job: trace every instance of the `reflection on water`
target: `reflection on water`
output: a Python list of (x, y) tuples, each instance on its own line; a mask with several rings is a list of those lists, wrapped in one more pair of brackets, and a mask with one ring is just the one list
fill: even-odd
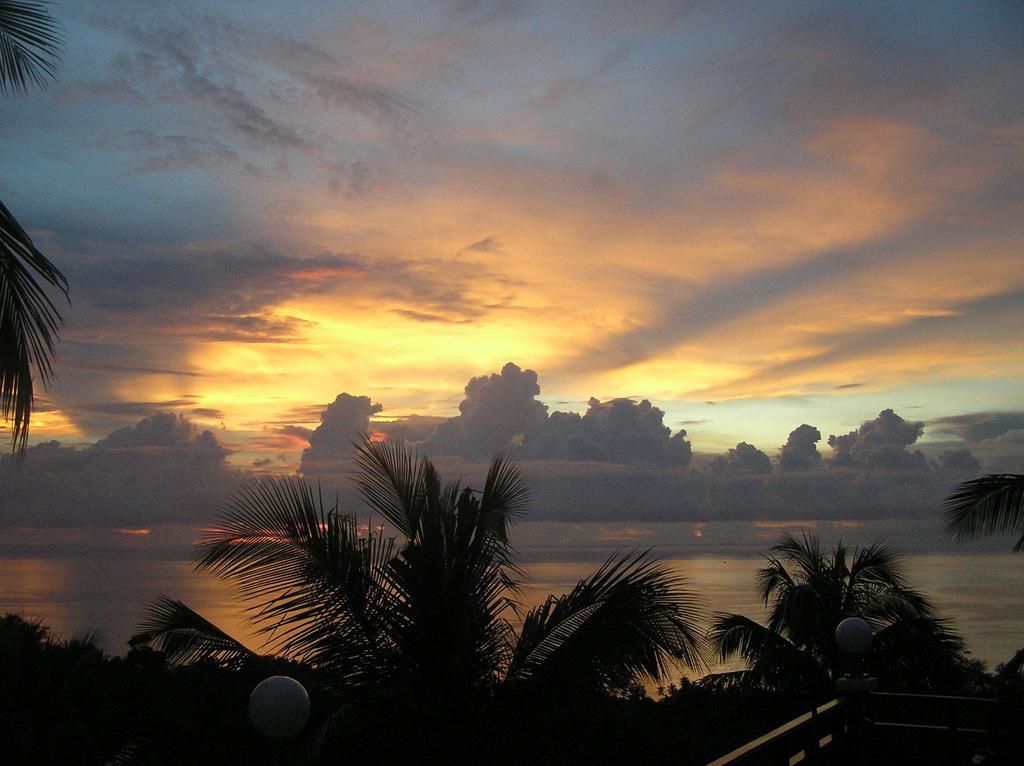
[[(228, 585), (207, 574), (192, 572), (188, 561), (140, 559), (109, 559), (94, 556), (62, 559), (26, 558), (0, 558), (0, 612), (14, 612), (42, 620), (62, 637), (76, 637), (95, 630), (104, 649), (123, 654), (129, 636), (143, 616), (145, 604), (160, 593), (180, 599), (218, 625), (255, 647), (260, 646)], [(944, 615), (953, 619), (974, 655), (992, 665), (1008, 660), (1024, 643), (1024, 557), (1007, 554), (912, 554), (905, 557), (910, 582), (934, 599)], [(709, 611), (738, 612), (760, 619), (765, 614), (754, 587), (753, 574), (763, 564), (759, 555), (686, 552), (670, 548), (671, 557), (664, 560), (686, 577), (690, 587), (702, 597)], [(530, 581), (520, 596), (527, 605), (539, 603), (550, 593), (565, 593), (580, 579), (591, 574), (610, 549), (560, 545), (549, 537), (544, 544), (533, 542), (521, 549)]]

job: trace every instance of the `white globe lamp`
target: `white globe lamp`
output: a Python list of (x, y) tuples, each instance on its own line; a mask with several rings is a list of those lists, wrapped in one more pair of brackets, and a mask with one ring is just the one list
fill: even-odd
[(296, 736), (307, 723), (310, 713), (310, 701), (306, 689), (295, 679), (285, 676), (272, 676), (259, 683), (253, 690), (249, 698), (248, 707), (250, 720), (255, 728), (266, 738), (285, 739)]
[(842, 620), (836, 628), (835, 639), (840, 650), (848, 656), (855, 657), (865, 654), (871, 647), (873, 639), (873, 632), (869, 624), (860, 617), (851, 617)]

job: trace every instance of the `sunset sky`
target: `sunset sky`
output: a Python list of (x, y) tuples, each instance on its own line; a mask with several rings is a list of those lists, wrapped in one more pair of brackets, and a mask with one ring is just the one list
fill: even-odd
[[(0, 133), (0, 196), (68, 278), (72, 290), (52, 384), (32, 421), (32, 441), (87, 445), (158, 411), (179, 413), (214, 433), (236, 467), (267, 459), (279, 471), (295, 470), (305, 443), (296, 429), (315, 427), (325, 406), (343, 391), (384, 404), (378, 418), (455, 415), (470, 377), (498, 372), (509, 361), (538, 373), (541, 399), (552, 410), (583, 412), (590, 397), (650, 399), (673, 431), (685, 427), (695, 452), (719, 453), (745, 439), (773, 456), (795, 426), (811, 422), (824, 434), (845, 433), (887, 408), (926, 425), (924, 440), (951, 439), (949, 425), (1000, 412), (1011, 426), (1024, 405), (1024, 6), (1017, 2), (851, 3), (582, 2), (139, 3), (55, 2), (68, 41), (59, 80), (46, 91), (4, 101)], [(1024, 450), (1024, 421), (993, 435), (1011, 455)]]

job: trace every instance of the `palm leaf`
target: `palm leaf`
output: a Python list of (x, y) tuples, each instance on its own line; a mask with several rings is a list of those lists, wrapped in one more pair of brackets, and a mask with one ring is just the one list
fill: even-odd
[(503, 476), (513, 480), (505, 485), (515, 488), (516, 473), (503, 470), (499, 460), (492, 467), (481, 501), (472, 490), (454, 481), (443, 486), (431, 461), (420, 462), (421, 487), (406, 494), (418, 498), (413, 512), (405, 517), (412, 526), (407, 544), (389, 565), (398, 591), (403, 594), (403, 609), (409, 629), (403, 634), (401, 651), (410, 681), (422, 691), (433, 688), (435, 692), (453, 698), (469, 689), (493, 685), (506, 662), (512, 633), (504, 612), (519, 608), (513, 597), (519, 573), (504, 535), (509, 509), (516, 507), (502, 487)]
[(48, 14), (47, 3), (28, 0), (0, 0), (0, 96), (24, 92), (31, 86), (45, 88), (47, 81), (56, 76), (56, 69), (61, 57), (62, 39), (59, 23)]
[(36, 278), (57, 288), (67, 297), (67, 280), (34, 245), (31, 239), (4, 204), (0, 201), (0, 410), (4, 419), (13, 424), (13, 442), (16, 450), (23, 450), (27, 444), (29, 425), (34, 400), (33, 369), (37, 374), (45, 386), (52, 377), (52, 362), (58, 329), (63, 320)]
[(550, 599), (527, 614), (508, 672), (509, 681), (556, 679), (608, 691), (624, 688), (638, 678), (655, 682), (666, 677), (671, 666), (681, 664), (695, 670), (706, 666), (706, 652), (702, 634), (696, 629), (702, 613), (697, 597), (685, 587), (684, 580), (643, 552), (610, 558), (590, 578), (580, 581), (570, 594)]
[(242, 599), (250, 602), (249, 615), (276, 653), (338, 671), (342, 678), (354, 684), (387, 671), (390, 636), (401, 630), (400, 596), (390, 578), (389, 563), (394, 554), (394, 543), (369, 529), (363, 537), (354, 518), (326, 509), (321, 495), (296, 477), (264, 477), (245, 486), (231, 498), (219, 518), (219, 525), (205, 533), (196, 549), (197, 569), (206, 569), (234, 583)]
[(480, 502), (482, 511), (486, 514), (502, 542), (508, 543), (508, 531), (509, 523), (525, 512), (529, 501), (529, 491), (517, 467), (504, 455), (498, 454), (491, 463), (485, 483)]
[(793, 646), (783, 635), (743, 615), (719, 613), (716, 617), (708, 634), (712, 647), (717, 651), (719, 662), (725, 662), (737, 655), (746, 660), (750, 660), (766, 653), (769, 648), (785, 645)]
[(419, 461), (414, 451), (401, 442), (374, 442), (365, 435), (360, 443), (355, 444), (354, 460), (359, 470), (355, 477), (355, 482), (365, 502), (379, 513), (408, 539), (413, 537), (418, 526), (424, 498), (427, 461)]
[(148, 607), (147, 617), (130, 640), (131, 645), (150, 645), (165, 652), (170, 662), (184, 664), (202, 660), (211, 660), (226, 666), (237, 667), (245, 659), (256, 656), (252, 651), (181, 602), (162, 595)]
[(1024, 550), (1024, 474), (991, 474), (959, 484), (953, 493), (946, 501), (946, 526), (950, 534), (961, 540), (971, 539), (984, 534), (1021, 534), (1014, 546), (1015, 551)]
[(720, 682), (750, 688), (762, 688), (772, 690), (793, 689), (805, 691), (827, 683), (827, 677), (813, 655), (797, 646), (780, 633), (742, 615), (720, 613), (716, 618), (708, 634), (711, 644), (717, 652), (720, 661), (724, 662), (738, 655), (747, 663), (747, 669), (736, 675), (709, 682), (713, 686)]

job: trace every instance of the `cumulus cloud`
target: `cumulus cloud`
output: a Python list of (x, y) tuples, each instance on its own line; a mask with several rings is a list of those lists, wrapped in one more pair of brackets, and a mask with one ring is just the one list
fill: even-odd
[(960, 449), (953, 449), (944, 451), (939, 457), (937, 463), (940, 468), (950, 471), (957, 471), (967, 473), (976, 473), (980, 471), (980, 462), (972, 453), (969, 449), (964, 448)]
[(246, 476), (225, 463), (228, 451), (210, 431), (201, 431), (184, 416), (160, 412), (130, 427), (121, 428), (83, 450), (51, 441), (28, 448), (22, 462), (9, 455), (0, 459), (0, 480), (5, 488), (0, 498), (0, 527), (143, 527), (151, 524), (207, 522), (220, 503)]
[(152, 416), (141, 420), (136, 425), (118, 429), (94, 444), (92, 449), (117, 449), (126, 450), (134, 448), (181, 448), (204, 451), (221, 461), (228, 453), (218, 442), (210, 430), (199, 433), (195, 425), (185, 417), (165, 412), (159, 412)]
[(374, 431), (385, 434), (389, 439), (400, 440), (410, 443), (421, 443), (428, 439), (441, 424), (449, 419), (443, 417), (412, 414), (399, 417), (393, 420), (374, 422)]
[(924, 423), (907, 421), (895, 414), (891, 408), (881, 412), (877, 418), (865, 422), (856, 430), (844, 435), (830, 435), (828, 443), (834, 450), (832, 461), (834, 465), (874, 469), (919, 469), (925, 467), (926, 461), (921, 451), (910, 452), (905, 448), (914, 443), (924, 430)]
[(1019, 429), (1013, 429), (1006, 431), (999, 436), (988, 441), (995, 443), (1007, 445), (1024, 445), (1024, 428)]
[(691, 459), (691, 444), (685, 440), (686, 430), (674, 434), (663, 424), (664, 412), (645, 399), (639, 402), (623, 398), (603, 402), (592, 397), (584, 414), (557, 411), (548, 415), (548, 407), (536, 399), (540, 392), (537, 373), (508, 362), (500, 373), (472, 378), (464, 389), (466, 397), (460, 405), (460, 415), (440, 424), (423, 446), (429, 454), (459, 456), (472, 459), (484, 459), (501, 449), (511, 450), (516, 458), (527, 460), (575, 460), (685, 467)]
[(821, 462), (821, 456), (816, 446), (817, 442), (821, 440), (821, 432), (816, 428), (807, 424), (802, 424), (790, 433), (786, 443), (780, 448), (779, 466), (782, 471), (803, 470), (817, 467)]
[(664, 412), (645, 399), (638, 403), (630, 399), (620, 398), (604, 402), (592, 397), (588, 403), (588, 410), (582, 415), (569, 412), (554, 412), (547, 420), (543, 429), (531, 440), (524, 443), (521, 454), (524, 459), (575, 460), (662, 466), (686, 466), (691, 460), (691, 444), (685, 440), (686, 430), (680, 430), (674, 436), (668, 427), (663, 424)]
[(977, 444), (987, 440), (998, 439), (1008, 433), (1024, 429), (1024, 412), (980, 412), (944, 417), (933, 421), (930, 425), (938, 434), (953, 435), (971, 444)]
[(688, 521), (823, 519), (837, 521), (862, 519), (933, 518), (940, 515), (943, 501), (965, 474), (938, 465), (918, 471), (830, 470), (823, 466), (812, 470), (763, 473), (744, 473), (685, 471), (661, 468), (564, 461), (523, 462), (522, 467), (531, 488), (532, 503), (529, 518), (568, 521)]
[(460, 415), (441, 424), (425, 444), (425, 449), (434, 454), (485, 458), (499, 450), (520, 445), (531, 436), (543, 429), (547, 416), (547, 406), (535, 399), (540, 392), (537, 375), (533, 370), (523, 370), (510, 361), (502, 369), (500, 373), (472, 378), (465, 387), (465, 398), (459, 405)]
[(772, 468), (770, 459), (766, 454), (749, 443), (741, 442), (734, 448), (729, 449), (727, 453), (716, 457), (711, 464), (711, 469), (716, 472), (723, 473), (746, 474), (761, 474), (770, 473)]
[(369, 396), (354, 396), (343, 392), (322, 412), (320, 425), (308, 435), (309, 447), (303, 451), (300, 470), (305, 473), (312, 470), (314, 464), (328, 461), (345, 459), (351, 454), (353, 442), (359, 441), (360, 434), (370, 432), (369, 419), (384, 408), (381, 404), (372, 402)]

